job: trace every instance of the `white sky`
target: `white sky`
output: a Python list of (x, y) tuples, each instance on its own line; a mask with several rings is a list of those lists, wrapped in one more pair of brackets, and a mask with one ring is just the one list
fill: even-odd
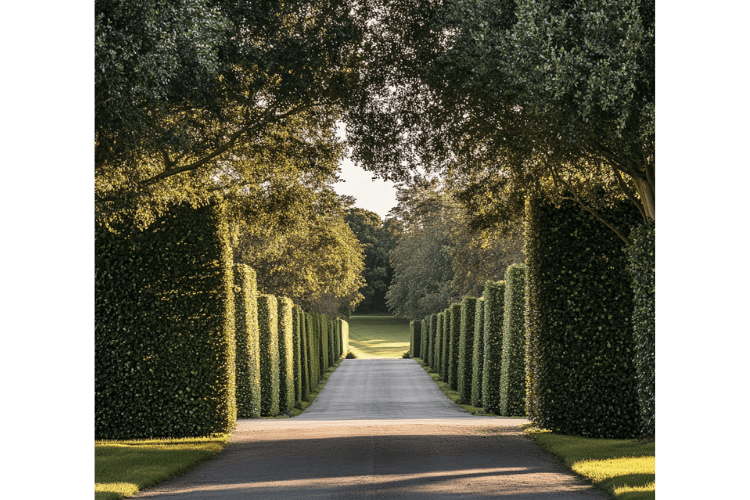
[[(377, 213), (383, 219), (397, 203), (395, 186), (393, 182), (378, 179), (373, 180), (374, 174), (366, 171), (347, 158), (340, 163), (341, 172), (340, 177), (346, 182), (339, 182), (333, 186), (337, 194), (354, 196), (357, 200), (354, 206)], [(339, 137), (345, 138), (344, 125), (339, 124)]]

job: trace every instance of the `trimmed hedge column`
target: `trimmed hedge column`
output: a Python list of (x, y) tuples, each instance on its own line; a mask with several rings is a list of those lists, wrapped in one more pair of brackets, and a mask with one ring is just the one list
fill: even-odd
[(429, 334), (430, 336), (429, 327), (429, 316), (421, 320), (421, 333), (420, 342), (421, 340), (420, 349), (420, 358), (425, 362), (428, 357), (428, 353), (427, 349)]
[(502, 346), (504, 311), (504, 302), (505, 282), (497, 282), (487, 281), (484, 290), (484, 308), (485, 312), (484, 329), (484, 352), (482, 394), (483, 406), (484, 410), (489, 413), (499, 414), (500, 385), (502, 356)]
[(433, 362), (433, 366), (434, 371), (440, 374), (442, 367), (441, 361), (442, 357), (442, 348), (443, 326), (444, 322), (443, 317), (443, 313), (441, 312), (436, 315), (436, 333), (434, 347)]
[(278, 325), (278, 303), (276, 297), (272, 295), (261, 295), (258, 299), (258, 311), (260, 336), (261, 394), (261, 416), (276, 416), (279, 412), (279, 358)]
[(441, 376), (444, 381), (448, 382), (450, 358), (449, 354), (450, 352), (450, 336), (451, 314), (451, 308), (449, 307), (443, 312), (443, 336), (441, 348)]
[(451, 312), (449, 330), (449, 347), (448, 382), (451, 389), (457, 391), (458, 389), (458, 369), (461, 317), (461, 303), (456, 303), (451, 305)]
[(420, 320), (415, 320), (410, 322), (411, 351), (410, 354), (412, 358), (417, 358), (421, 357), (420, 349), (421, 345), (422, 325)]
[(235, 300), (236, 319), (235, 323), (236, 343), (236, 394), (237, 414), (238, 418), (256, 418), (260, 416), (261, 389), (260, 374), (260, 357), (257, 303), (258, 296), (257, 289), (256, 274), (254, 270), (245, 264), (235, 264), (234, 268)]
[[(573, 202), (561, 203), (559, 207), (534, 199), (527, 204), (525, 231), (527, 263), (528, 316), (527, 387), (529, 415), (538, 426), (563, 434), (622, 439), (636, 437), (640, 432), (640, 414), (635, 383), (635, 369), (633, 361), (632, 291), (623, 243), (612, 230)], [(635, 225), (639, 216), (632, 204), (626, 203), (614, 209), (598, 211), (614, 226), (626, 229)]]
[(628, 254), (632, 279), (633, 299), (633, 320), (635, 347), (634, 363), (637, 376), (636, 381), (641, 420), (641, 433), (646, 437), (653, 437), (655, 433), (655, 225), (651, 223), (646, 226), (638, 226), (631, 232), (630, 237), (634, 242), (634, 246), (629, 248)]
[(482, 407), (483, 364), (484, 360), (484, 297), (477, 299), (474, 326), (474, 331), (472, 369), (472, 376), (471, 405), (477, 407)]
[(319, 352), (320, 340), (320, 330), (319, 328), (317, 314), (311, 312), (306, 314), (306, 323), (308, 331), (309, 350), (310, 356), (309, 355), (310, 373), (310, 392), (313, 392), (317, 388), (318, 382), (320, 379), (320, 356)]
[(296, 306), (298, 312), (300, 335), (300, 379), (301, 377), (300, 401), (305, 401), (308, 399), (310, 390), (310, 376), (309, 353), (309, 348), (308, 333), (306, 323), (307, 314), (298, 306)]
[(507, 416), (526, 416), (525, 333), (525, 283), (526, 267), (522, 264), (514, 264), (506, 269), (505, 282), (505, 299), (502, 358), (500, 393), (500, 415)]
[(435, 362), (434, 358), (435, 354), (435, 347), (437, 331), (437, 314), (433, 314), (429, 316), (428, 338), (427, 353), (428, 360), (427, 361), (428, 366), (435, 370)]
[(235, 335), (235, 301), (233, 289), (232, 253), (228, 237), (228, 229), (222, 205), (216, 203), (196, 209), (186, 206), (175, 206), (142, 232), (129, 220), (118, 227), (119, 235), (97, 226), (95, 232), (95, 439), (117, 439), (197, 437), (230, 432), (236, 422)]
[(294, 406), (295, 399), (294, 384), (294, 353), (293, 346), (294, 338), (293, 303), (291, 299), (284, 297), (278, 297), (278, 317), (279, 327), (278, 331), (279, 341), (279, 413), (283, 414), (289, 412)]
[(339, 320), (341, 321), (342, 341), (342, 353), (346, 355), (349, 351), (349, 326), (348, 322), (344, 320)]
[(457, 381), (459, 397), (459, 402), (463, 404), (470, 403), (472, 391), (472, 378), (473, 370), (472, 363), (474, 351), (473, 345), (476, 308), (477, 299), (474, 297), (464, 297), (461, 306), (460, 328), (459, 339), (459, 352)]

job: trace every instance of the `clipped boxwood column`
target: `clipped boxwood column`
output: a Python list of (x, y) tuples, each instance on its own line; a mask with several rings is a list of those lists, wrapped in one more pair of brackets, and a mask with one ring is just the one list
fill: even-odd
[(344, 320), (339, 320), (341, 321), (342, 343), (342, 353), (346, 355), (349, 351), (349, 326), (348, 322)]
[[(527, 374), (534, 384), (526, 389), (533, 403), (528, 409), (531, 419), (543, 428), (569, 435), (625, 439), (638, 436), (640, 415), (635, 384), (635, 369), (633, 362), (632, 290), (628, 274), (628, 264), (622, 242), (613, 231), (573, 202), (560, 203), (559, 208), (540, 200), (528, 201), (525, 223), (525, 252), (527, 256), (528, 326)], [(626, 203), (612, 209), (598, 211), (611, 224), (626, 230), (635, 225), (639, 217), (632, 204)]]
[(472, 362), (471, 405), (477, 407), (482, 407), (483, 366), (484, 358), (484, 297), (477, 299), (474, 326), (473, 355)]
[(320, 355), (319, 351), (320, 337), (320, 331), (318, 323), (318, 314), (311, 312), (307, 314), (307, 322), (309, 335), (310, 369), (311, 376), (310, 379), (310, 391), (314, 392), (320, 379)]
[(420, 341), (421, 339), (420, 349), (420, 357), (425, 363), (428, 357), (428, 352), (427, 348), (428, 344), (428, 339), (430, 335), (429, 326), (429, 316), (421, 320), (421, 334)]
[(655, 224), (637, 226), (631, 233), (630, 238), (634, 243), (628, 253), (632, 280), (633, 298), (633, 320), (635, 347), (634, 362), (637, 376), (636, 381), (641, 418), (641, 433), (646, 437), (653, 437), (655, 433)]
[(448, 370), (448, 382), (451, 389), (457, 391), (458, 389), (458, 369), (461, 317), (461, 303), (457, 303), (450, 305), (451, 312), (449, 330), (449, 344), (448, 349), (449, 353)]
[(293, 347), (294, 335), (293, 309), (294, 305), (291, 299), (284, 297), (278, 297), (278, 324), (279, 352), (279, 413), (288, 413), (294, 406), (295, 399), (294, 384), (294, 351)]
[(276, 297), (272, 295), (260, 295), (258, 299), (258, 311), (260, 336), (261, 394), (261, 416), (276, 416), (279, 412), (279, 352), (278, 329), (278, 303)]
[(217, 202), (195, 209), (186, 205), (173, 207), (141, 232), (131, 220), (117, 226), (119, 235), (97, 225), (95, 232), (95, 439), (176, 438), (229, 433), (236, 423), (235, 308), (232, 255), (223, 205)]
[(472, 363), (474, 350), (473, 347), (476, 306), (477, 299), (474, 297), (464, 297), (461, 305), (461, 309), (459, 332), (459, 351), (457, 369), (457, 383), (460, 403), (465, 404), (471, 402), (472, 386), (472, 376), (473, 372)]
[(320, 314), (318, 317), (318, 324), (320, 331), (320, 336), (319, 340), (320, 366), (321, 367), (319, 375), (322, 377), (330, 365), (329, 352), (328, 316), (325, 314)]
[(484, 360), (482, 390), (483, 409), (489, 413), (499, 414), (500, 384), (502, 361), (502, 350), (505, 282), (497, 282), (487, 281), (484, 290), (484, 307), (485, 311), (484, 330)]
[(437, 314), (432, 314), (429, 316), (430, 326), (426, 329), (428, 329), (427, 342), (427, 366), (431, 367), (434, 371), (435, 367), (435, 341), (437, 334)]
[(439, 374), (441, 371), (441, 353), (443, 322), (443, 313), (441, 312), (436, 315), (436, 332), (433, 350), (433, 364), (432, 366), (433, 370)]
[(302, 309), (297, 306), (299, 314), (300, 340), (300, 361), (301, 383), (301, 388), (300, 401), (305, 401), (308, 399), (310, 391), (310, 375), (309, 352), (309, 345), (307, 325), (307, 315)]
[(526, 269), (524, 264), (514, 264), (506, 269), (505, 282), (505, 298), (503, 340), (500, 392), (500, 415), (509, 416), (526, 416), (526, 410), (525, 337), (525, 275)]
[(410, 322), (410, 332), (411, 344), (410, 354), (412, 358), (417, 358), (421, 357), (420, 346), (421, 348), (421, 342), (422, 324), (420, 320), (415, 320)]
[(441, 348), (441, 376), (444, 381), (448, 380), (450, 357), (449, 355), (450, 339), (451, 310), (449, 306), (443, 313), (443, 336)]
[(237, 414), (238, 418), (255, 418), (260, 416), (261, 389), (260, 374), (260, 357), (257, 300), (258, 296), (255, 270), (244, 264), (235, 264), (234, 268), (235, 300), (236, 319), (235, 324), (236, 348), (236, 394)]

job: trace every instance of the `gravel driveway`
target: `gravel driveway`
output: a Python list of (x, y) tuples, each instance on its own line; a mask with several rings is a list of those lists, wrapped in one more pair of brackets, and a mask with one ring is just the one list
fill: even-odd
[(526, 419), (472, 416), (447, 398), (430, 377), (413, 359), (354, 359), (343, 361), (314, 402), (302, 415), (288, 419), (253, 419), (239, 420), (230, 444), (214, 459), (198, 466), (188, 474), (138, 494), (137, 498), (230, 500), (249, 499), (396, 499), (435, 500), (497, 497), (518, 500), (608, 499), (607, 495), (571, 474), (559, 461), (525, 437), (519, 427)]

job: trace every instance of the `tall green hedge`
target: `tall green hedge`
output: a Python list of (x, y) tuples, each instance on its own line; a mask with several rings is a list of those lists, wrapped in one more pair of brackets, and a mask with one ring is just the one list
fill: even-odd
[(420, 320), (414, 320), (410, 322), (410, 356), (413, 358), (417, 358), (421, 357), (420, 346), (421, 348), (421, 333), (422, 333)]
[(433, 314), (429, 316), (428, 338), (427, 347), (427, 364), (434, 369), (434, 365), (435, 347), (437, 331), (437, 314)]
[(472, 363), (474, 350), (473, 345), (476, 308), (477, 297), (464, 297), (461, 303), (461, 311), (459, 331), (459, 352), (457, 368), (457, 383), (460, 403), (467, 404), (471, 402), (473, 368)]
[(442, 353), (443, 325), (444, 325), (443, 312), (441, 312), (436, 315), (436, 332), (432, 367), (434, 371), (440, 374), (441, 373), (442, 365), (441, 361), (442, 359)]
[(633, 319), (635, 350), (634, 362), (636, 370), (636, 380), (641, 420), (641, 433), (647, 437), (653, 437), (655, 433), (655, 224), (637, 226), (629, 235), (634, 244), (629, 250), (629, 260), (631, 273), (633, 294)]
[(302, 333), (301, 318), (302, 314), (300, 306), (295, 305), (293, 308), (293, 331), (294, 371), (294, 384), (295, 402), (302, 402)]
[[(613, 231), (573, 202), (562, 203), (559, 208), (539, 200), (530, 200), (527, 205), (525, 232), (528, 301), (527, 408), (530, 418), (541, 427), (565, 434), (609, 438), (631, 438), (639, 433), (639, 409), (635, 384), (632, 293), (627, 261), (622, 242)], [(634, 226), (638, 216), (630, 203), (600, 213), (610, 222), (622, 229)]]
[(514, 264), (506, 269), (505, 282), (505, 296), (502, 359), (500, 390), (500, 415), (509, 416), (525, 416), (526, 409), (525, 336), (525, 281), (526, 269), (524, 264)]
[(310, 363), (310, 339), (308, 327), (308, 315), (300, 307), (299, 312), (300, 334), (301, 350), (300, 348), (301, 372), (301, 400), (306, 402), (309, 397), (310, 391), (311, 370)]
[(257, 304), (258, 297), (256, 275), (254, 270), (245, 264), (234, 264), (234, 284), (236, 320), (235, 324), (236, 344), (236, 401), (238, 418), (252, 418), (260, 416), (261, 387), (260, 376), (260, 355)]
[(461, 317), (461, 303), (457, 303), (450, 305), (451, 312), (449, 330), (449, 345), (448, 350), (449, 354), (448, 373), (448, 383), (451, 389), (457, 391), (458, 389), (458, 369)]
[(505, 281), (497, 282), (487, 281), (484, 290), (484, 308), (485, 312), (484, 327), (484, 352), (482, 394), (483, 407), (486, 412), (490, 413), (499, 414), (501, 369), (502, 355)]
[(484, 297), (477, 299), (474, 326), (474, 332), (472, 366), (471, 400), (470, 405), (477, 407), (482, 407), (482, 397), (484, 350)]
[(342, 353), (345, 354), (349, 352), (349, 325), (347, 321), (341, 320), (342, 344)]
[(443, 336), (441, 348), (441, 376), (444, 381), (448, 382), (450, 358), (450, 336), (451, 314), (451, 309), (449, 306), (443, 313)]
[(295, 399), (294, 380), (294, 351), (293, 347), (294, 337), (293, 303), (291, 299), (284, 297), (278, 297), (278, 325), (279, 353), (279, 413), (289, 413), (294, 406)]
[(318, 319), (315, 313), (310, 312), (306, 314), (306, 321), (308, 333), (309, 348), (310, 358), (309, 356), (310, 376), (310, 391), (313, 392), (317, 386), (320, 379), (320, 331)]
[(427, 349), (428, 339), (430, 334), (429, 329), (429, 317), (425, 317), (427, 318), (422, 319), (421, 331), (420, 342), (421, 340), (420, 349), (420, 357), (424, 362), (428, 357), (428, 353)]
[(317, 314), (317, 324), (320, 334), (318, 341), (319, 341), (319, 346), (318, 350), (319, 356), (319, 363), (320, 369), (318, 374), (319, 378), (325, 373), (330, 365), (329, 345), (328, 316), (324, 314)]
[(123, 439), (165, 437), (197, 437), (230, 432), (236, 421), (235, 376), (235, 319), (232, 262), (227, 226), (222, 205), (217, 202), (198, 209), (182, 206), (174, 207), (142, 232), (130, 221), (123, 222), (117, 235), (101, 227), (95, 228), (95, 439)]
[(278, 305), (277, 298), (272, 295), (260, 295), (258, 299), (258, 311), (261, 354), (260, 358), (261, 372), (261, 416), (275, 416), (279, 414), (280, 405), (279, 400), (280, 390), (278, 322)]

